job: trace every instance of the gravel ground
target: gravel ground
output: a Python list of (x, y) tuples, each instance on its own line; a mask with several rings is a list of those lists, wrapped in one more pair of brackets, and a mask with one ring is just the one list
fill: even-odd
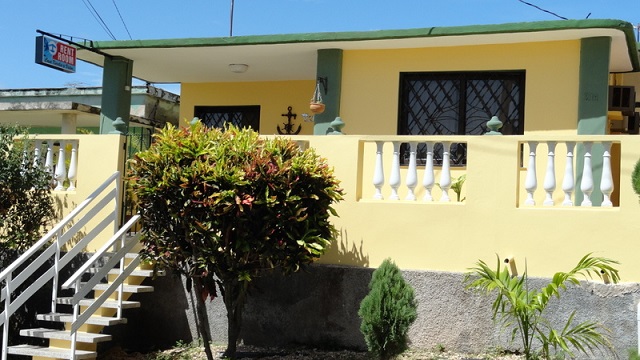
[[(240, 345), (237, 354), (239, 359), (284, 360), (299, 360), (303, 359), (312, 360), (372, 360), (375, 359), (365, 352), (345, 351), (332, 351), (304, 348), (262, 348)], [(207, 359), (202, 347), (188, 346), (189, 345), (149, 354), (128, 353), (118, 348), (114, 348), (103, 354), (98, 358), (102, 360), (184, 360), (191, 359), (198, 360)], [(400, 356), (398, 360), (520, 360), (525, 358), (517, 355), (493, 353), (479, 354), (463, 354), (444, 351), (432, 351), (411, 349)], [(223, 359), (221, 356), (225, 346), (213, 346), (212, 350), (215, 359)]]

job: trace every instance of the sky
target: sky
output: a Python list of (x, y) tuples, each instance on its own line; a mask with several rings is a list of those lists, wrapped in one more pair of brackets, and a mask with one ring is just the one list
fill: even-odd
[[(0, 0), (0, 32), (5, 38), (0, 63), (0, 89), (77, 87), (88, 86), (100, 86), (102, 81), (102, 68), (79, 61), (75, 73), (69, 74), (35, 64), (35, 38), (40, 30), (57, 35), (71, 36), (75, 39), (106, 40), (153, 39), (219, 37), (230, 36), (231, 0), (26, 0)], [(233, 36), (344, 31), (358, 31), (507, 23), (549, 20), (559, 20), (559, 16), (571, 19), (620, 19), (636, 25), (640, 23), (640, 0), (526, 0), (528, 4), (517, 0), (252, 0), (234, 0)], [(157, 84), (161, 87), (179, 93), (179, 85)]]

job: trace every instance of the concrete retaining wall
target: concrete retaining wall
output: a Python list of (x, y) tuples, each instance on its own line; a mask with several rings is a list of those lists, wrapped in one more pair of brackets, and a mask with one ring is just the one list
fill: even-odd
[[(257, 280), (245, 308), (242, 336), (244, 343), (256, 345), (285, 345), (300, 344), (325, 348), (344, 348), (367, 350), (359, 329), (360, 321), (357, 313), (361, 300), (366, 294), (373, 269), (323, 265), (313, 265), (306, 272), (287, 277), (276, 274)], [(478, 352), (497, 347), (519, 349), (519, 342), (509, 343), (509, 331), (503, 332), (491, 320), (493, 298), (463, 290), (462, 282), (463, 274), (406, 270), (402, 273), (415, 289), (419, 306), (417, 320), (409, 331), (413, 347), (430, 348), (442, 344), (446, 349), (467, 352)], [(169, 275), (151, 282), (156, 288), (155, 294), (139, 294), (138, 299), (143, 302), (141, 309), (127, 311), (129, 324), (113, 333), (125, 348), (143, 350), (173, 346), (177, 340), (190, 341), (198, 338), (189, 294), (185, 292), (180, 278)], [(608, 285), (584, 282), (580, 287), (569, 287), (560, 300), (554, 299), (547, 311), (548, 317), (556, 321), (565, 321), (573, 310), (577, 310), (575, 321), (595, 320), (600, 321), (611, 330), (613, 342), (621, 358), (625, 358), (629, 349), (637, 347), (636, 305), (640, 299), (640, 284)], [(214, 343), (226, 342), (226, 316), (222, 300), (218, 298), (208, 304), (208, 316)], [(545, 279), (531, 279), (531, 288), (545, 283)], [(599, 355), (595, 358), (606, 358), (610, 356)]]

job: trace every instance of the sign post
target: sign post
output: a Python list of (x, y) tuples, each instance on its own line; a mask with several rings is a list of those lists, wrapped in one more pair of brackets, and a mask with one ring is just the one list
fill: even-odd
[(46, 36), (38, 36), (36, 39), (36, 57), (35, 62), (39, 64), (69, 73), (74, 73), (76, 69), (76, 48), (65, 43)]

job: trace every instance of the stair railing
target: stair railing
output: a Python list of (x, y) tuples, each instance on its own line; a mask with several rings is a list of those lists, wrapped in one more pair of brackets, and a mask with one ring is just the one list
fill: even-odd
[[(56, 313), (59, 272), (106, 228), (110, 223), (114, 223), (114, 231), (118, 227), (120, 196), (120, 172), (116, 171), (101, 185), (29, 249), (5, 269), (0, 272), (0, 284), (4, 282), (4, 286), (0, 290), (0, 302), (4, 301), (4, 309), (0, 315), (0, 326), (3, 326), (2, 347), (2, 360), (7, 360), (9, 324), (10, 317), (42, 287), (51, 280), (53, 280), (51, 303), (51, 312)], [(100, 214), (102, 220), (94, 227), (61, 258), (61, 249), (72, 239), (93, 219)], [(13, 299), (14, 292), (45, 263), (53, 260), (54, 264)], [(111, 203), (114, 209), (106, 215), (100, 212)], [(28, 262), (38, 251), (43, 251), (35, 260)], [(89, 207), (100, 195), (104, 195), (93, 206)], [(84, 209), (88, 209), (81, 217), (80, 214)]]
[[(117, 319), (122, 319), (122, 306), (124, 281), (140, 263), (140, 255), (135, 256), (129, 263), (125, 265), (125, 257), (139, 241), (139, 232), (128, 236), (129, 229), (133, 228), (139, 221), (141, 215), (134, 215), (129, 221), (87, 261), (62, 285), (63, 289), (75, 288), (75, 293), (70, 301), (73, 308), (73, 319), (70, 330), (71, 334), (70, 359), (75, 359), (77, 331), (104, 303), (117, 289)], [(80, 312), (80, 302), (100, 281), (108, 276), (110, 271), (119, 263), (117, 277), (111, 281), (109, 285), (84, 311)], [(96, 266), (100, 266), (87, 282), (81, 283), (83, 276)], [(101, 264), (101, 259), (109, 258), (106, 263)]]

